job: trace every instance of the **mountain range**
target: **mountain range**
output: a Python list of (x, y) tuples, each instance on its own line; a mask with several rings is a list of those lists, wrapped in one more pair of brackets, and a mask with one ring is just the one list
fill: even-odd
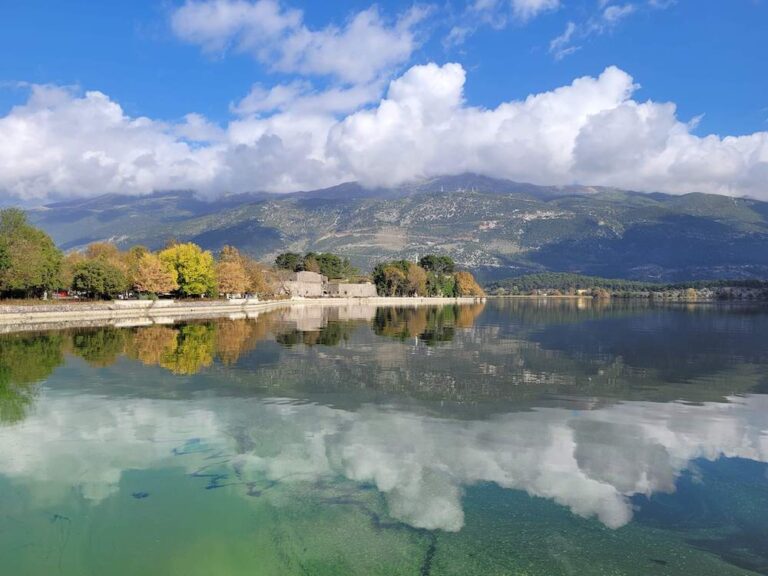
[(540, 271), (560, 271), (607, 277), (659, 281), (724, 278), (768, 278), (768, 202), (700, 193), (671, 195), (586, 186), (540, 186), (466, 174), (429, 179), (390, 188), (369, 189), (352, 182), (325, 189), (287, 194), (254, 193), (204, 199), (191, 191), (158, 192), (144, 196), (109, 195), (57, 202), (28, 210), (32, 222), (45, 229), (63, 250), (79, 249), (94, 241), (110, 240), (124, 247), (139, 243), (157, 249), (171, 240), (192, 241), (214, 251), (229, 243), (266, 262), (282, 251), (327, 251), (343, 254), (364, 271), (385, 258), (414, 258), (427, 253), (445, 253), (486, 281)]

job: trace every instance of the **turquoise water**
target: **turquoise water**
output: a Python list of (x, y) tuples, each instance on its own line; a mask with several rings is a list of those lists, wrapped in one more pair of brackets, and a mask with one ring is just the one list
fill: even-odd
[(768, 574), (768, 309), (750, 305), (652, 306), (642, 303), (501, 300), (473, 306), (411, 309), (358, 307), (279, 310), (259, 317), (120, 328), (108, 326), (0, 335), (0, 575), (64, 575), (282, 575), (521, 575)]

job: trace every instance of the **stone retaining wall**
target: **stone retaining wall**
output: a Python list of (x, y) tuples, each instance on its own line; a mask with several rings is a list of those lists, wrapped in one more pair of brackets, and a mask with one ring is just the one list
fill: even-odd
[(418, 306), (425, 305), (466, 304), (478, 302), (476, 298), (405, 298), (374, 297), (370, 298), (321, 298), (315, 299), (293, 298), (289, 300), (259, 301), (254, 299), (183, 301), (164, 300), (148, 301), (122, 301), (83, 303), (63, 303), (32, 305), (12, 305), (0, 306), (0, 332), (7, 332), (19, 327), (28, 329), (32, 326), (46, 327), (87, 325), (99, 321), (115, 324), (121, 322), (128, 324), (166, 323), (185, 318), (246, 317), (257, 315), (261, 312), (282, 307), (321, 306), (332, 307), (367, 306)]

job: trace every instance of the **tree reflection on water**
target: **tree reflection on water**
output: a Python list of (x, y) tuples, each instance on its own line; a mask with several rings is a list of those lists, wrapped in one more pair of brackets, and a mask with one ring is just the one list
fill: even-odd
[(0, 336), (0, 422), (13, 423), (23, 419), (38, 393), (38, 385), (70, 356), (82, 358), (88, 365), (97, 368), (110, 367), (122, 357), (137, 360), (145, 365), (161, 367), (177, 375), (194, 375), (218, 362), (227, 366), (236, 364), (242, 356), (263, 341), (272, 340), (285, 347), (306, 346), (337, 346), (347, 341), (356, 329), (372, 325), (376, 335), (400, 338), (419, 337), (428, 344), (452, 340), (455, 327), (470, 327), (484, 305), (438, 307), (377, 309), (373, 307), (360, 307), (349, 319), (335, 309), (281, 310), (261, 315), (254, 319), (227, 319), (125, 328), (107, 326), (36, 333), (8, 334)]

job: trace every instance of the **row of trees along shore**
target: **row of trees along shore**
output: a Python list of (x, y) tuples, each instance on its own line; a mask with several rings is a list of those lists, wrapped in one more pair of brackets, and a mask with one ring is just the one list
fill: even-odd
[(700, 280), (671, 283), (660, 283), (622, 279), (612, 279), (568, 273), (546, 272), (501, 280), (488, 284), (487, 289), (490, 294), (499, 296), (534, 295), (558, 296), (563, 295), (583, 295), (598, 298), (616, 297), (621, 298), (659, 298), (688, 300), (703, 299), (768, 299), (768, 281), (756, 279), (718, 280)]
[(484, 291), (468, 271), (456, 271), (454, 262), (449, 256), (428, 255), (421, 258), (417, 264), (406, 260), (396, 260), (377, 264), (374, 268), (372, 277), (379, 294), (389, 296), (402, 296), (417, 295), (450, 297), (461, 296), (470, 296), (479, 297), (486, 296)]
[[(68, 290), (86, 298), (107, 299), (129, 294), (147, 297), (163, 295), (185, 298), (251, 294), (264, 298), (279, 297), (282, 283), (290, 272), (309, 271), (320, 273), (332, 279), (358, 282), (370, 280), (350, 264), (349, 260), (334, 254), (312, 252), (302, 255), (291, 251), (278, 255), (273, 266), (264, 265), (230, 246), (224, 246), (216, 256), (193, 243), (170, 242), (163, 250), (152, 251), (142, 245), (123, 250), (108, 242), (93, 243), (81, 252), (62, 253), (47, 234), (29, 224), (23, 210), (8, 208), (0, 211), (0, 298), (42, 298), (55, 291)], [(455, 271), (454, 261), (444, 256), (426, 256), (417, 264), (403, 260), (379, 264), (374, 270), (373, 278), (379, 294), (395, 296), (413, 295), (480, 296), (484, 293), (469, 272)]]

